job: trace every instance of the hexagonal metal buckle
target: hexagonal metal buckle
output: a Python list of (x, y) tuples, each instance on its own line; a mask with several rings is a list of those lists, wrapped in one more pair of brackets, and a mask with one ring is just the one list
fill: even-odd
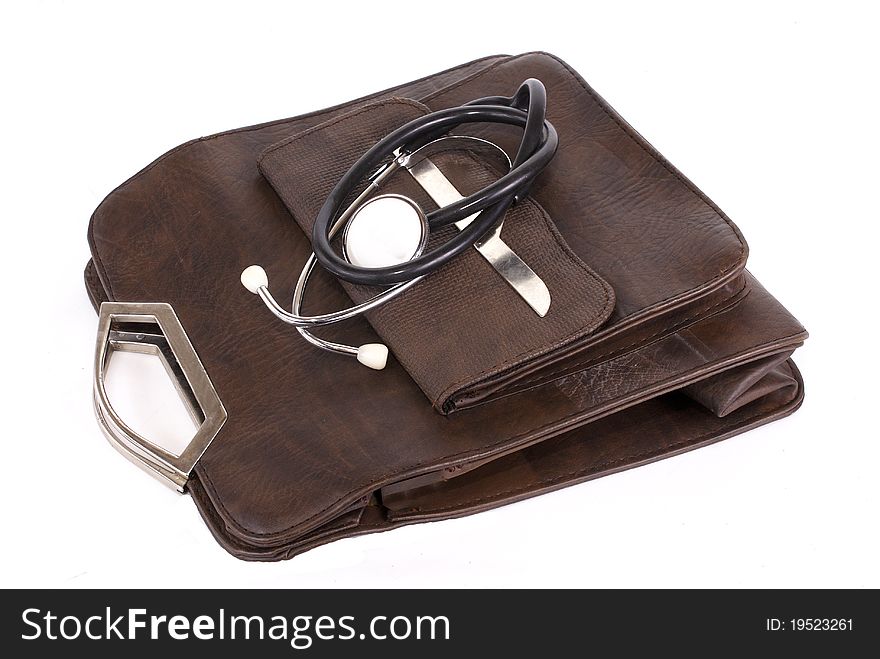
[[(180, 492), (184, 491), (192, 470), (227, 419), (227, 414), (205, 370), (172, 307), (165, 303), (135, 303), (103, 302), (100, 309), (94, 369), (93, 397), (97, 419), (106, 437), (124, 456), (149, 473)], [(179, 454), (171, 453), (138, 434), (123, 421), (112, 407), (105, 388), (106, 369), (115, 350), (155, 355), (159, 357), (198, 428), (188, 445)]]

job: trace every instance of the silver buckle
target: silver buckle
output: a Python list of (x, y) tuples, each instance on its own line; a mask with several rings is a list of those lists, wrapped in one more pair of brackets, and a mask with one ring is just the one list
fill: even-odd
[[(133, 303), (103, 302), (100, 308), (95, 360), (93, 393), (96, 416), (103, 432), (112, 445), (127, 458), (146, 471), (182, 493), (193, 468), (226, 421), (227, 414), (206, 372), (172, 307), (165, 303)], [(132, 430), (119, 416), (110, 404), (104, 381), (110, 358), (115, 351), (125, 351), (156, 355), (160, 358), (191, 416), (199, 427), (186, 448), (178, 455), (165, 450)]]

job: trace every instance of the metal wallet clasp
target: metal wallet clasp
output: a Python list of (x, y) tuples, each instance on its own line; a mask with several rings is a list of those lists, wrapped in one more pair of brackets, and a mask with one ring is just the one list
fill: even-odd
[[(227, 414), (204, 368), (171, 305), (164, 303), (133, 303), (103, 302), (100, 309), (95, 358), (93, 395), (96, 415), (102, 430), (112, 445), (131, 461), (155, 477), (183, 493), (193, 468), (226, 421)], [(194, 436), (180, 455), (169, 452), (138, 434), (123, 421), (112, 407), (105, 388), (105, 377), (110, 358), (116, 350), (156, 355), (161, 360), (190, 414), (198, 426)]]

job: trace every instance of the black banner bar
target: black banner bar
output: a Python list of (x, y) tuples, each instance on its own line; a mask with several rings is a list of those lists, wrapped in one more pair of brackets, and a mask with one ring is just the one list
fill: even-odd
[(20, 652), (35, 651), (53, 655), (70, 650), (86, 650), (93, 657), (114, 656), (134, 646), (161, 653), (165, 657), (192, 656), (192, 652), (218, 650), (223, 643), (261, 657), (338, 656), (342, 652), (380, 652), (385, 656), (446, 656), (450, 652), (486, 650), (517, 655), (591, 653), (607, 648), (626, 653), (641, 650), (715, 654), (720, 650), (845, 651), (865, 647), (865, 643), (879, 640), (877, 591), (431, 591), (381, 590), (296, 591), (292, 590), (142, 591), (93, 590), (89, 591), (4, 591), (2, 599), (2, 646)]

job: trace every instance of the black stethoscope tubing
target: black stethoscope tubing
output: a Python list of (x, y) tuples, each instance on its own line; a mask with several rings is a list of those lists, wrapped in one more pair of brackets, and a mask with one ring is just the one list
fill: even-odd
[[(319, 212), (314, 225), (312, 245), (317, 261), (329, 272), (351, 283), (384, 286), (407, 281), (434, 271), (471, 246), (499, 222), (512, 204), (526, 194), (531, 184), (554, 156), (558, 145), (557, 131), (546, 118), (546, 91), (540, 80), (528, 79), (512, 97), (485, 97), (462, 106), (437, 111), (409, 122), (386, 136), (358, 159), (332, 190)], [(468, 123), (498, 123), (523, 127), (523, 133), (518, 151), (509, 172), (479, 191), (459, 201), (426, 214), (431, 229), (443, 227), (478, 213), (477, 217), (464, 229), (442, 245), (407, 262), (380, 268), (367, 268), (355, 266), (336, 253), (330, 242), (330, 230), (352, 190), (392, 156), (405, 158), (406, 154), (435, 139), (456, 127)]]

